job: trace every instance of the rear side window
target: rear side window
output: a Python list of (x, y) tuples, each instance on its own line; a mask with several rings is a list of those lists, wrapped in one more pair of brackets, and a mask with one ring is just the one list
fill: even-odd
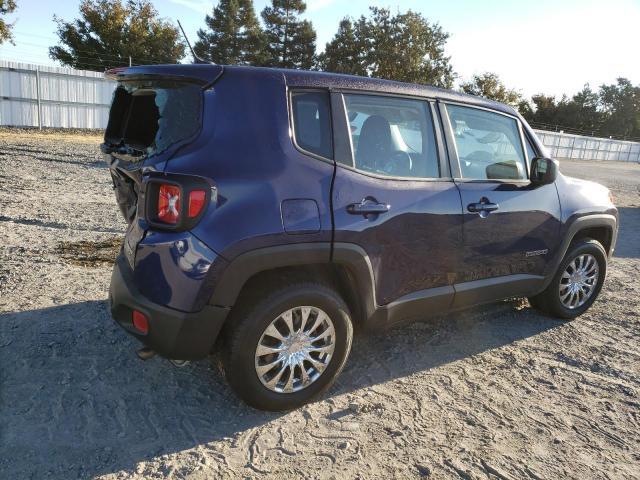
[(330, 101), (328, 92), (293, 92), (291, 97), (294, 135), (297, 146), (306, 151), (327, 158), (333, 158), (333, 151), (330, 108)]
[(512, 117), (475, 108), (452, 105), (446, 106), (453, 132), (463, 178), (482, 180), (492, 179), (509, 180), (524, 180), (528, 178), (524, 152), (517, 121)]
[(351, 94), (344, 97), (352, 140), (355, 167), (360, 170), (390, 177), (436, 178), (440, 176), (433, 125), (429, 106), (426, 101), (406, 99), (384, 96)]

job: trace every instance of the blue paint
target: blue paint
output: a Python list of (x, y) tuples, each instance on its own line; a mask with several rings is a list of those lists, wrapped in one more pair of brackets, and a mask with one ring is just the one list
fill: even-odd
[[(151, 79), (156, 75), (196, 80), (202, 88), (202, 127), (195, 137), (179, 147), (168, 149), (135, 165), (109, 160), (113, 173), (130, 180), (118, 182), (117, 191), (122, 212), (131, 211), (131, 199), (136, 197), (146, 175), (186, 175), (198, 177), (215, 186), (215, 194), (202, 217), (187, 231), (161, 231), (147, 227), (144, 205), (139, 204), (133, 220), (146, 228), (142, 240), (135, 239), (135, 267), (132, 274), (136, 287), (150, 302), (184, 312), (201, 312), (220, 286), (219, 281), (239, 256), (267, 247), (288, 246), (300, 243), (326, 245), (326, 257), (310, 256), (309, 263), (331, 263), (331, 249), (337, 242), (351, 244), (364, 251), (372, 270), (376, 307), (387, 305), (403, 297), (432, 289), (452, 292), (455, 284), (514, 274), (549, 277), (549, 268), (571, 223), (584, 214), (596, 212), (618, 216), (604, 187), (559, 176), (555, 183), (543, 186), (522, 182), (489, 181), (469, 182), (455, 178), (454, 156), (446, 148), (444, 123), (434, 100), (464, 103), (519, 117), (511, 107), (479, 98), (423, 86), (340, 75), (246, 67), (225, 67), (208, 65), (136, 66), (118, 76), (121, 81), (132, 75)], [(288, 105), (288, 90), (317, 89), (327, 92), (363, 90), (371, 94), (390, 94), (423, 99), (435, 123), (437, 154), (443, 174), (439, 179), (392, 179), (346, 167), (343, 162), (311, 155), (294, 145)], [(466, 206), (485, 197), (501, 207), (485, 217), (469, 212)], [(350, 206), (365, 200), (389, 207), (387, 211), (373, 215), (354, 214)], [(543, 151), (523, 119), (521, 126), (539, 151)], [(547, 255), (526, 256), (527, 252), (547, 250)], [(334, 152), (339, 153), (340, 143), (334, 140)], [(334, 136), (340, 127), (333, 122)], [(220, 304), (215, 307), (228, 308), (233, 305)]]

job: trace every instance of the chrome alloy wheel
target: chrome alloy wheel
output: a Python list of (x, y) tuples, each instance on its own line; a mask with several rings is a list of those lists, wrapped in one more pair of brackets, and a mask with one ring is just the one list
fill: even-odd
[(282, 313), (272, 321), (263, 333), (255, 351), (255, 370), (262, 384), (270, 390), (279, 393), (290, 393), (299, 391), (307, 387), (319, 378), (328, 365), (335, 349), (335, 329), (330, 317), (320, 308), (308, 306), (293, 307)]
[(560, 279), (559, 290), (560, 300), (563, 306), (572, 310), (581, 307), (592, 295), (598, 282), (599, 272), (599, 266), (595, 257), (590, 254), (584, 254), (578, 256), (571, 262), (567, 266)]

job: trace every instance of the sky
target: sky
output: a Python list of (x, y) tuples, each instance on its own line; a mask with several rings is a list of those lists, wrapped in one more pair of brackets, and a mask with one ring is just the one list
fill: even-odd
[[(625, 77), (640, 85), (640, 65), (637, 50), (640, 45), (640, 0), (327, 0), (307, 0), (307, 11), (303, 16), (312, 21), (317, 32), (319, 51), (332, 38), (341, 19), (346, 16), (357, 17), (368, 12), (369, 5), (391, 8), (393, 12), (411, 9), (421, 13), (432, 23), (437, 23), (451, 35), (445, 48), (460, 82), (487, 71), (497, 73), (506, 85), (519, 91), (527, 97), (537, 93), (550, 94), (559, 97), (564, 94), (573, 95), (587, 83), (596, 88), (604, 83), (614, 83), (617, 77)], [(7, 19), (15, 23), (15, 46), (8, 44), (0, 45), (0, 59), (52, 65), (56, 64), (48, 56), (48, 47), (57, 43), (53, 14), (69, 21), (78, 16), (78, 0), (18, 0), (18, 10)], [(179, 19), (193, 44), (198, 29), (204, 27), (205, 14), (210, 13), (217, 0), (152, 0), (160, 15), (170, 19)], [(254, 0), (256, 11), (260, 12), (270, 0)]]

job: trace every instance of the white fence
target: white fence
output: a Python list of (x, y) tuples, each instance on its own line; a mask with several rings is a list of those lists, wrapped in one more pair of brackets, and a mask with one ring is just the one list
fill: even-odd
[(107, 127), (108, 113), (115, 82), (106, 80), (102, 73), (97, 72), (55, 67), (41, 66), (0, 60), (0, 125), (5, 126), (103, 129)]
[(549, 154), (552, 158), (563, 159), (640, 162), (640, 143), (636, 142), (625, 141), (601, 138), (582, 136), (557, 132), (539, 130), (534, 131), (547, 149)]

